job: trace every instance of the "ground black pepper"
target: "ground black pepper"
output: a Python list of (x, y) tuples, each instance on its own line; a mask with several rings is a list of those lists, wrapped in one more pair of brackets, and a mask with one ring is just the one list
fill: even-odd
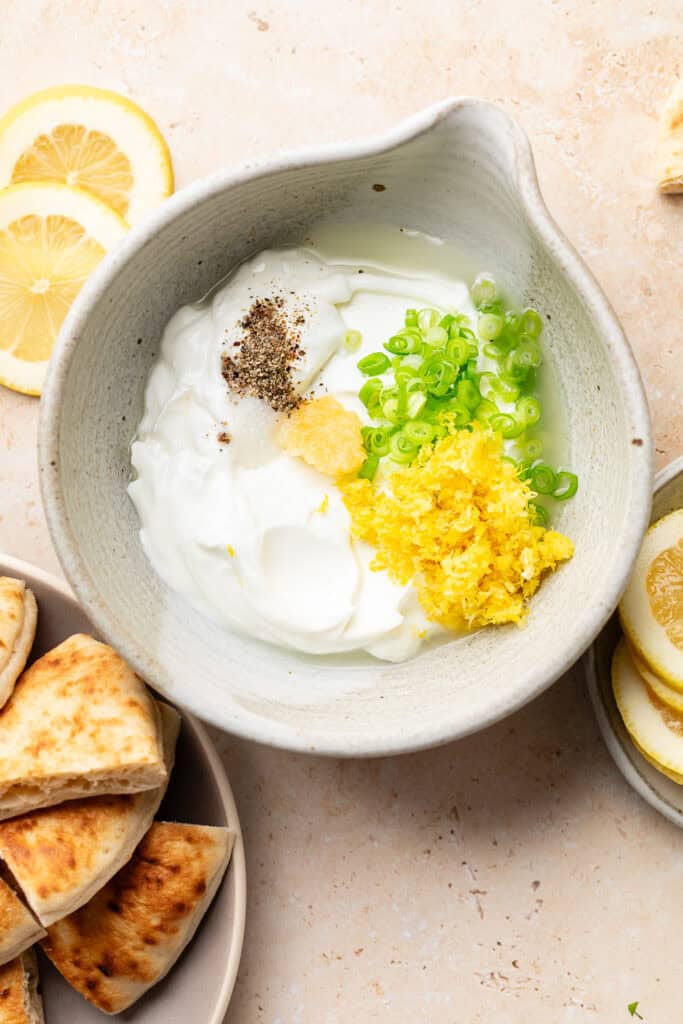
[(282, 296), (256, 299), (239, 325), (243, 333), (231, 352), (222, 355), (222, 376), (232, 391), (240, 396), (252, 396), (264, 400), (277, 412), (290, 412), (298, 406), (302, 400), (295, 390), (292, 379), (293, 363), (303, 355), (299, 328), (306, 322), (300, 310), (288, 310)]

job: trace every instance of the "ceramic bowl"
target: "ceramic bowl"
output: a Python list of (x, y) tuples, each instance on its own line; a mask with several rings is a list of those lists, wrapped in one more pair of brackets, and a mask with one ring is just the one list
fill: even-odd
[[(539, 194), (530, 147), (524, 134), (502, 111), (486, 103), (467, 99), (445, 102), (414, 116), (383, 137), (311, 149), (217, 174), (178, 193), (113, 251), (77, 299), (58, 340), (42, 404), (39, 465), (48, 524), (66, 575), (96, 625), (154, 687), (222, 728), (269, 744), (336, 755), (377, 755), (427, 747), (470, 733), (506, 715), (541, 692), (580, 656), (610, 616), (627, 578), (649, 516), (651, 489), (651, 446), (648, 416), (638, 371), (620, 325), (590, 273), (553, 224)], [(407, 226), (457, 242), (474, 267), (492, 270), (507, 290), (547, 314), (546, 351), (566, 408), (568, 462), (581, 476), (580, 494), (562, 509), (559, 526), (575, 540), (576, 557), (542, 585), (524, 630), (512, 627), (484, 630), (395, 666), (362, 656), (344, 659), (302, 656), (227, 632), (203, 617), (164, 585), (147, 562), (138, 539), (138, 520), (125, 488), (130, 478), (129, 446), (142, 411), (145, 382), (165, 324), (178, 306), (198, 298), (243, 259), (263, 248), (300, 240), (313, 223), (359, 221)]]
[[(621, 632), (616, 614), (587, 653), (584, 662), (589, 691), (599, 726), (606, 744), (617, 766), (630, 786), (657, 810), (679, 827), (683, 828), (683, 788), (655, 769), (640, 753), (632, 743), (617, 708), (611, 685), (611, 659)], [(683, 456), (662, 470), (656, 477), (652, 514), (652, 522), (683, 506)]]
[[(203, 726), (190, 715), (183, 714), (175, 765), (168, 791), (157, 816), (162, 819), (229, 827), (236, 833), (236, 842), (226, 876), (194, 938), (168, 976), (119, 1018), (132, 1024), (184, 1024), (189, 1020), (210, 1024), (222, 1024), (235, 982), (243, 944), (246, 907), (246, 879), (244, 850), (239, 819), (232, 792), (222, 765)], [(31, 656), (32, 661), (77, 631), (97, 635), (85, 614), (60, 580), (25, 562), (0, 554), (0, 574), (25, 580), (36, 596), (38, 604), (38, 628)], [(101, 1024), (104, 1017), (67, 984), (42, 953), (39, 966), (46, 1016), (50, 1024)]]

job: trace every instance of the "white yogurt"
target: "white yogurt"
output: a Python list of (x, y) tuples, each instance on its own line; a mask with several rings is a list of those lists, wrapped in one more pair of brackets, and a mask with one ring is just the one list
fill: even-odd
[[(166, 326), (158, 359), (147, 382), (144, 414), (131, 450), (136, 477), (128, 488), (141, 520), (141, 542), (154, 568), (167, 583), (208, 616), (226, 626), (259, 639), (308, 653), (326, 654), (364, 650), (384, 660), (399, 661), (412, 655), (441, 629), (425, 619), (412, 585), (400, 586), (369, 567), (374, 551), (350, 538), (348, 514), (333, 481), (281, 451), (273, 439), (278, 416), (259, 399), (232, 396), (221, 374), (221, 357), (240, 337), (239, 323), (256, 299), (282, 295), (286, 303), (308, 310), (301, 331), (302, 358), (295, 363), (294, 382), (299, 393), (329, 393), (368, 422), (366, 411), (356, 396), (362, 380), (355, 365), (364, 354), (377, 350), (402, 323), (406, 307), (427, 305), (474, 314), (465, 283), (445, 275), (410, 275), (405, 269), (335, 262), (311, 249), (266, 250), (247, 262), (203, 305), (183, 307)], [(346, 329), (362, 332), (362, 350), (349, 354), (341, 344)], [(221, 431), (228, 431), (233, 441), (226, 447), (217, 440)]]

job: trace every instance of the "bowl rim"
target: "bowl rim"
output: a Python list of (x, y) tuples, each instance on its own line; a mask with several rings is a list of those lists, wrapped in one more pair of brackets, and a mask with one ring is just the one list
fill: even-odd
[[(232, 931), (232, 939), (224, 964), (224, 971), (215, 1006), (205, 1024), (223, 1024), (236, 982), (244, 944), (247, 894), (246, 859), (241, 824), (234, 796), (225, 768), (205, 727), (196, 717), (181, 706), (176, 707), (200, 746), (216, 784), (225, 815), (235, 833), (235, 837), (230, 866), (234, 880), (234, 917)], [(38, 580), (42, 586), (55, 592), (63, 602), (74, 605), (89, 619), (89, 613), (80, 604), (63, 579), (29, 562), (0, 551), (0, 572), (9, 572), (17, 578), (26, 580), (32, 577)]]
[[(299, 725), (225, 712), (220, 720), (213, 711), (213, 724), (249, 739), (284, 749), (334, 756), (383, 756), (428, 748), (459, 738), (496, 722), (539, 695), (579, 659), (612, 614), (625, 585), (649, 519), (652, 475), (652, 439), (648, 408), (637, 364), (616, 314), (592, 274), (554, 222), (541, 196), (529, 139), (512, 118), (493, 103), (466, 97), (453, 97), (430, 106), (406, 118), (389, 131), (367, 138), (281, 151), (270, 157), (247, 161), (204, 178), (179, 191), (114, 247), (80, 292), (66, 318), (53, 353), (42, 401), (39, 428), (39, 468), (41, 492), (48, 526), (65, 575), (102, 634), (114, 639), (115, 647), (163, 694), (166, 680), (160, 678), (134, 639), (119, 634), (117, 620), (109, 614), (106, 602), (91, 577), (61, 499), (59, 456), (61, 396), (80, 335), (90, 314), (126, 262), (141, 251), (160, 229), (226, 189), (275, 173), (335, 162), (346, 162), (385, 155), (431, 130), (458, 110), (469, 109), (497, 118), (512, 145), (517, 194), (528, 225), (552, 254), (561, 272), (590, 309), (622, 394), (627, 397), (628, 425), (637, 444), (629, 446), (631, 516), (620, 537), (625, 556), (618, 572), (600, 582), (601, 598), (592, 615), (585, 618), (570, 647), (550, 652), (525, 689), (499, 700), (484, 713), (445, 722), (441, 720), (363, 737), (334, 734)], [(197, 714), (202, 714), (200, 701), (187, 700)]]
[[(598, 669), (597, 656), (597, 638), (583, 657), (583, 666), (587, 688), (593, 709), (602, 737), (615, 765), (631, 788), (635, 791), (651, 806), (677, 827), (683, 828), (683, 787), (681, 787), (681, 807), (677, 808), (663, 796), (658, 791), (640, 770), (636, 761), (629, 754), (626, 743), (638, 757), (642, 757), (628, 739), (624, 729), (624, 740), (616, 730), (606, 705), (600, 682), (601, 674)], [(683, 476), (683, 454), (671, 461), (657, 473), (654, 483), (654, 495), (679, 476)], [(653, 766), (652, 772), (657, 773)]]

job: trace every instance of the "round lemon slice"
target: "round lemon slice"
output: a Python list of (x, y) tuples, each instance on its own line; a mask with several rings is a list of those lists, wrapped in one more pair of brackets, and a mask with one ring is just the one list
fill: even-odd
[(85, 191), (58, 184), (36, 183), (15, 185), (0, 191), (0, 383), (15, 390), (34, 395), (40, 394), (53, 345), (65, 315), (82, 285), (110, 247), (127, 233), (126, 222), (106, 204)]
[(649, 688), (637, 669), (630, 655), (626, 642), (622, 639), (616, 648), (612, 663), (612, 685), (615, 699), (626, 728), (638, 749), (656, 767), (675, 781), (683, 781), (683, 715), (666, 704)]
[(85, 189), (102, 200), (133, 225), (164, 200), (173, 191), (173, 172), (168, 148), (154, 121), (133, 102), (113, 92), (82, 85), (64, 85), (36, 93), (17, 104), (0, 121), (0, 187), (28, 181), (54, 181)]
[(668, 685), (683, 692), (683, 508), (661, 519), (651, 527), (646, 536), (636, 561), (632, 575), (619, 607), (622, 624), (631, 645), (652, 670)]
[(683, 694), (664, 683), (649, 667), (645, 661), (630, 647), (629, 652), (636, 668), (648, 686), (662, 702), (683, 715)]

